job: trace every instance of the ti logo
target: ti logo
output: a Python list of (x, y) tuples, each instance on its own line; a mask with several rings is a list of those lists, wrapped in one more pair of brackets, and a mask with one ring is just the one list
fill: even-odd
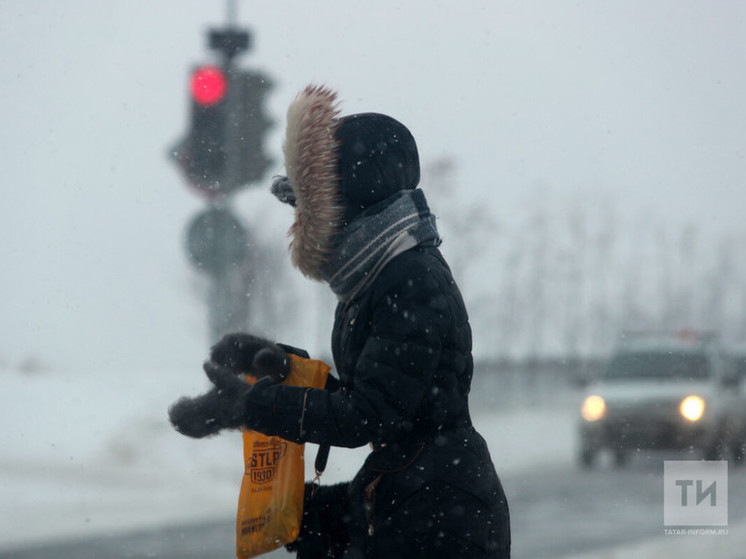
[(664, 461), (664, 526), (728, 526), (728, 478), (727, 461)]

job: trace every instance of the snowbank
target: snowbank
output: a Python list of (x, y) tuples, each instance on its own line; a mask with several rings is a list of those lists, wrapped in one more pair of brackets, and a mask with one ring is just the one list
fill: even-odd
[[(237, 433), (226, 433), (208, 440), (194, 441), (179, 435), (170, 428), (166, 415), (167, 406), (181, 394), (197, 394), (205, 389), (206, 383), (200, 373), (123, 371), (117, 374), (94, 371), (26, 375), (13, 371), (0, 371), (0, 407), (5, 428), (0, 435), (0, 543), (6, 547), (28, 542), (117, 532), (188, 520), (233, 516), (242, 470), (241, 439)], [(518, 412), (476, 414), (475, 421), (490, 445), (500, 473), (569, 459), (571, 422), (567, 412), (555, 410), (529, 414)], [(349, 479), (367, 454), (367, 448), (353, 450), (333, 449), (323, 481), (329, 483)], [(309, 472), (315, 455), (314, 445), (307, 445)]]

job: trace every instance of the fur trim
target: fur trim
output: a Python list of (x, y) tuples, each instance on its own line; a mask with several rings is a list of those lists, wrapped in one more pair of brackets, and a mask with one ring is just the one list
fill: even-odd
[(342, 222), (343, 210), (340, 198), (337, 162), (339, 143), (334, 136), (339, 112), (336, 92), (324, 86), (310, 85), (296, 97), (288, 109), (286, 135), (283, 147), (286, 171), (296, 199), (295, 220), (289, 231), (291, 259), (294, 265), (305, 275), (317, 280), (321, 279), (320, 269), (329, 257), (333, 237)]

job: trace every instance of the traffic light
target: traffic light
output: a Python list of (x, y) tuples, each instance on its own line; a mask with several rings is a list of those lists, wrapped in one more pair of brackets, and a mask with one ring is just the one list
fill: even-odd
[(271, 163), (271, 159), (264, 153), (264, 136), (273, 123), (264, 110), (264, 100), (271, 87), (269, 79), (261, 73), (214, 66), (202, 66), (193, 70), (190, 81), (191, 122), (187, 136), (173, 151), (174, 157), (185, 173), (190, 184), (209, 196), (228, 193), (259, 180)]
[(188, 178), (195, 186), (208, 192), (220, 190), (226, 166), (226, 145), (225, 130), (228, 117), (228, 104), (227, 96), (229, 89), (228, 78), (222, 69), (212, 66), (205, 66), (196, 69), (192, 74), (190, 81), (191, 107), (191, 128), (187, 142), (186, 164)]
[(214, 66), (205, 66), (197, 69), (193, 74), (190, 83), (190, 90), (193, 98), (197, 105), (204, 108), (209, 107), (221, 102), (225, 98), (228, 88), (227, 78), (225, 74), (221, 69)]
[(274, 121), (266, 114), (264, 106), (267, 95), (271, 89), (272, 85), (268, 77), (259, 72), (237, 71), (231, 73), (229, 97), (228, 115), (225, 131), (225, 150), (227, 165), (224, 179), (227, 189), (239, 188), (261, 179), (272, 163), (272, 159), (266, 154), (264, 146), (267, 133)]

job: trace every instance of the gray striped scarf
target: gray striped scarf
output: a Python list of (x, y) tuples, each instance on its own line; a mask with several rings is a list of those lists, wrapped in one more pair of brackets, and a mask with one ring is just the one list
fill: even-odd
[(400, 191), (385, 201), (385, 207), (379, 212), (370, 214), (364, 213), (348, 225), (342, 232), (333, 253), (322, 269), (322, 275), (341, 302), (350, 301), (363, 292), (375, 279), (386, 264), (399, 254), (417, 246), (438, 246), (441, 241), (436, 228), (435, 217), (430, 212), (423, 192), (418, 189)]

